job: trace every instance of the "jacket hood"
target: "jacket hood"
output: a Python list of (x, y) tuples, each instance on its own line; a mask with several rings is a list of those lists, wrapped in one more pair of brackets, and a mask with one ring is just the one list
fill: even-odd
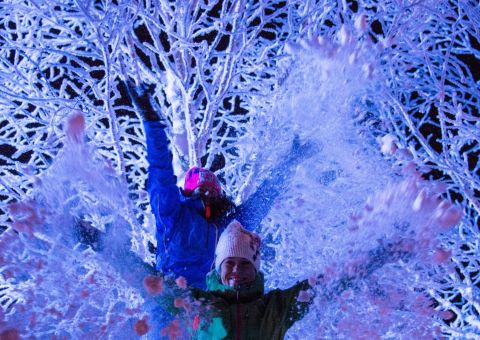
[(237, 288), (225, 285), (221, 281), (220, 274), (215, 270), (213, 270), (208, 273), (206, 278), (207, 290), (229, 302), (235, 302), (246, 303), (257, 299), (263, 296), (264, 292), (264, 276), (262, 272), (257, 272), (256, 276), (254, 281), (248, 284), (243, 285)]

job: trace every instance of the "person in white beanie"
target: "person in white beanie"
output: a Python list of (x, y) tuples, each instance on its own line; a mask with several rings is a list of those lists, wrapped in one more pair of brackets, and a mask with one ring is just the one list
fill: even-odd
[[(347, 289), (355, 289), (357, 280), (367, 277), (387, 263), (394, 262), (400, 259), (407, 261), (410, 255), (410, 243), (403, 240), (390, 244), (382, 244), (367, 253), (365, 259), (326, 285), (323, 275), (299, 282), (287, 289), (276, 289), (264, 294), (264, 278), (261, 268), (260, 237), (244, 228), (238, 221), (234, 220), (227, 227), (218, 240), (215, 253), (215, 268), (209, 272), (206, 279), (207, 290), (185, 287), (176, 288), (172, 282), (165, 281), (170, 290), (158, 299), (176, 318), (170, 329), (178, 333), (179, 329), (178, 323), (180, 317), (184, 322), (184, 332), (188, 332), (190, 338), (210, 340), (219, 339), (251, 340), (260, 339), (283, 339), (288, 329), (297, 321), (304, 317), (312, 303), (314, 295), (319, 294), (326, 299), (335, 299)], [(310, 283), (317, 286), (314, 290)]]
[(214, 318), (200, 314), (201, 321), (194, 337), (200, 339), (283, 339), (288, 329), (305, 315), (313, 299), (298, 298), (302, 291), (302, 297), (306, 295), (313, 296), (308, 280), (304, 280), (285, 290), (276, 289), (264, 294), (264, 276), (260, 269), (261, 263), (260, 247), (261, 241), (259, 236), (245, 229), (238, 221), (234, 220), (227, 227), (219, 238), (215, 253), (215, 267), (207, 276), (207, 292), (196, 288), (191, 291), (193, 298), (202, 302), (203, 305), (212, 307)]
[(238, 221), (235, 220), (230, 223), (226, 229), (221, 235), (218, 242), (215, 253), (215, 270), (221, 274), (221, 282), (225, 285), (235, 287), (254, 281), (257, 273), (260, 269), (260, 236), (246, 230)]

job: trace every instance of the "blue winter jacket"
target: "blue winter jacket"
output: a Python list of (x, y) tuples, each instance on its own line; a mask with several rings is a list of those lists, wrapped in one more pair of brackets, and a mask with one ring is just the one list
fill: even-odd
[(306, 151), (304, 146), (295, 145), (290, 154), (272, 173), (267, 180), (263, 182), (255, 193), (232, 213), (221, 220), (208, 222), (205, 217), (203, 202), (198, 198), (185, 197), (177, 186), (172, 164), (172, 155), (169, 149), (169, 142), (162, 123), (153, 121), (144, 121), (147, 147), (147, 159), (149, 163), (147, 189), (149, 194), (151, 207), (156, 220), (157, 259), (157, 269), (167, 275), (172, 273), (175, 277), (182, 276), (186, 278), (189, 286), (204, 289), (206, 288), (205, 277), (212, 268), (216, 243), (220, 234), (231, 220), (236, 219), (243, 225), (251, 230), (256, 230), (268, 212), (283, 186), (286, 180), (291, 174), (293, 165), (297, 164), (299, 159), (309, 155), (310, 148)]

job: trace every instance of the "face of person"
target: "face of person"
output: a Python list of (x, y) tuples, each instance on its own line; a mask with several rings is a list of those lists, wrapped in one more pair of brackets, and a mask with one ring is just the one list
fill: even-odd
[(227, 257), (222, 263), (220, 268), (221, 272), (221, 280), (223, 284), (232, 287), (237, 287), (254, 281), (256, 276), (256, 270), (254, 266), (251, 262), (244, 258), (238, 257)]
[(192, 195), (197, 196), (198, 196), (207, 204), (220, 198), (219, 194), (209, 186), (199, 186), (194, 190)]

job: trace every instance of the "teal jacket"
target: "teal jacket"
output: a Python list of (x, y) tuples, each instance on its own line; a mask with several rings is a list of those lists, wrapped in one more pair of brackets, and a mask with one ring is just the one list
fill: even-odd
[(200, 314), (200, 325), (192, 334), (194, 338), (203, 340), (224, 339), (244, 340), (267, 339), (283, 339), (288, 329), (305, 315), (312, 300), (305, 302), (297, 301), (300, 291), (309, 290), (310, 286), (307, 280), (299, 282), (286, 290), (276, 289), (264, 294), (264, 278), (262, 273), (258, 273), (254, 282), (238, 289), (223, 285), (217, 272), (213, 270), (207, 275), (207, 291), (195, 288), (191, 290), (192, 297), (197, 301), (201, 301), (204, 309), (209, 312)]

